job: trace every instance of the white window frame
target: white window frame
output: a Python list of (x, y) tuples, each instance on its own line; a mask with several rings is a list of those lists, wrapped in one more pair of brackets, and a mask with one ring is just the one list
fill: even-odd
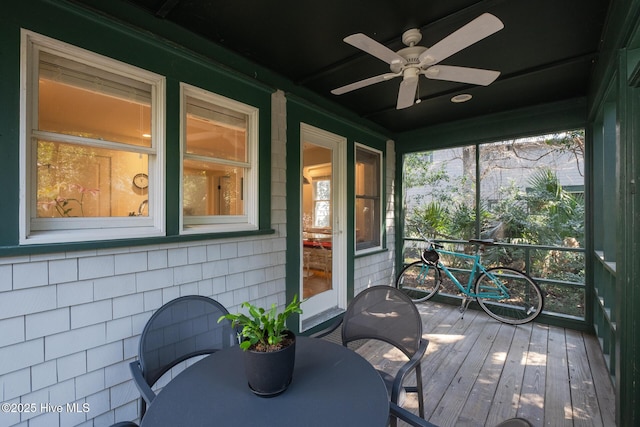
[[(259, 126), (259, 109), (240, 102), (185, 83), (180, 83), (181, 112), (180, 129), (181, 140), (180, 147), (180, 234), (198, 234), (257, 230), (259, 226), (258, 221), (258, 185), (259, 169), (258, 164)], [(187, 96), (247, 115), (247, 162), (224, 162), (244, 168), (245, 172), (243, 186), (244, 215), (212, 215), (191, 217), (184, 215), (184, 160), (189, 158), (196, 159), (202, 158), (200, 156), (187, 153), (186, 146), (186, 128)]]
[[(165, 94), (165, 77), (42, 35), (21, 29), (20, 152), (20, 210), (19, 241), (21, 245), (107, 240), (165, 236), (164, 136)], [(148, 155), (149, 163), (149, 216), (101, 218), (36, 218), (37, 199), (35, 160), (36, 152), (33, 141), (40, 137), (53, 141), (83, 144), (122, 151), (122, 144), (37, 130), (38, 116), (38, 75), (40, 50), (46, 52), (151, 85), (151, 126), (152, 134), (151, 147), (127, 146), (127, 151)]]
[[(384, 218), (383, 195), (384, 185), (383, 180), (384, 178), (383, 171), (384, 153), (380, 150), (359, 143), (355, 143), (354, 154), (354, 170), (357, 163), (357, 153), (359, 149), (371, 152), (379, 156), (379, 168), (378, 172), (379, 176), (379, 211), (378, 216), (380, 220), (378, 226), (380, 230), (379, 243), (377, 246), (369, 247), (357, 250), (358, 244), (356, 237), (357, 221), (356, 213), (354, 211), (354, 246), (356, 249), (355, 253), (358, 255), (364, 254), (381, 250), (383, 247), (383, 230)], [(354, 206), (356, 205), (357, 197), (357, 192), (354, 190)]]

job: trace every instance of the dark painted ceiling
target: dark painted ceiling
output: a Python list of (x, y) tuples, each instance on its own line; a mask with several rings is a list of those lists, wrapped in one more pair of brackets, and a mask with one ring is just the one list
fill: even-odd
[[(408, 131), (439, 123), (584, 96), (598, 53), (610, 0), (396, 0), (392, 1), (372, 0), (225, 0), (127, 0), (157, 17), (177, 24), (284, 76), (296, 84), (320, 95), (393, 132)], [(502, 73), (489, 87), (420, 78), (418, 92), (421, 103), (397, 111), (396, 102), (401, 78), (396, 78), (338, 96), (330, 93), (331, 89), (390, 71), (388, 64), (344, 42), (343, 38), (354, 33), (363, 33), (395, 51), (404, 47), (400, 37), (405, 30), (418, 27), (423, 34), (419, 45), (429, 47), (486, 11), (504, 22), (504, 29), (443, 60), (440, 64), (492, 69)], [(453, 104), (451, 97), (462, 93), (472, 94), (473, 98), (465, 103)]]

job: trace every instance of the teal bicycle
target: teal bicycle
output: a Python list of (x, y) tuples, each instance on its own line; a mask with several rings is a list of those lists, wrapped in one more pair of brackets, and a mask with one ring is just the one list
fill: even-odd
[[(481, 253), (484, 247), (494, 244), (493, 240), (470, 239), (469, 243), (476, 245), (476, 250), (474, 255), (444, 250), (442, 245), (425, 238), (427, 246), (421, 254), (421, 260), (405, 266), (396, 280), (396, 287), (404, 292), (415, 302), (425, 301), (437, 294), (442, 285), (442, 274), (446, 275), (463, 295), (460, 311), (464, 313), (470, 302), (475, 300), (488, 315), (499, 321), (509, 324), (516, 325), (530, 322), (542, 313), (544, 302), (543, 295), (538, 284), (524, 272), (508, 267), (485, 268), (481, 263)], [(461, 284), (450, 269), (440, 261), (441, 254), (464, 259), (473, 264), (466, 285)]]

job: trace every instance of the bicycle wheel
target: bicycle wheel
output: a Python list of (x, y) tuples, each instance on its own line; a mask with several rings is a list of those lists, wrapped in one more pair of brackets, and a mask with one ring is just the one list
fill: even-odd
[(474, 286), (478, 302), (484, 311), (492, 317), (502, 322), (515, 325), (527, 323), (536, 318), (543, 310), (544, 301), (540, 287), (525, 273), (511, 268), (503, 267), (496, 267), (490, 269), (478, 277)]
[(396, 282), (396, 287), (405, 293), (415, 302), (425, 301), (437, 293), (440, 283), (440, 273), (437, 267), (432, 265), (426, 264), (421, 261), (416, 261), (406, 266), (401, 272)]

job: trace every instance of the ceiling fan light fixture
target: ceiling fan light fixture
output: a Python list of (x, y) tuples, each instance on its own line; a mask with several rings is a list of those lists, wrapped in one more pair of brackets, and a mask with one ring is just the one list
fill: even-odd
[(472, 99), (472, 95), (470, 94), (460, 94), (456, 95), (451, 98), (451, 102), (456, 103), (463, 103), (468, 101)]

